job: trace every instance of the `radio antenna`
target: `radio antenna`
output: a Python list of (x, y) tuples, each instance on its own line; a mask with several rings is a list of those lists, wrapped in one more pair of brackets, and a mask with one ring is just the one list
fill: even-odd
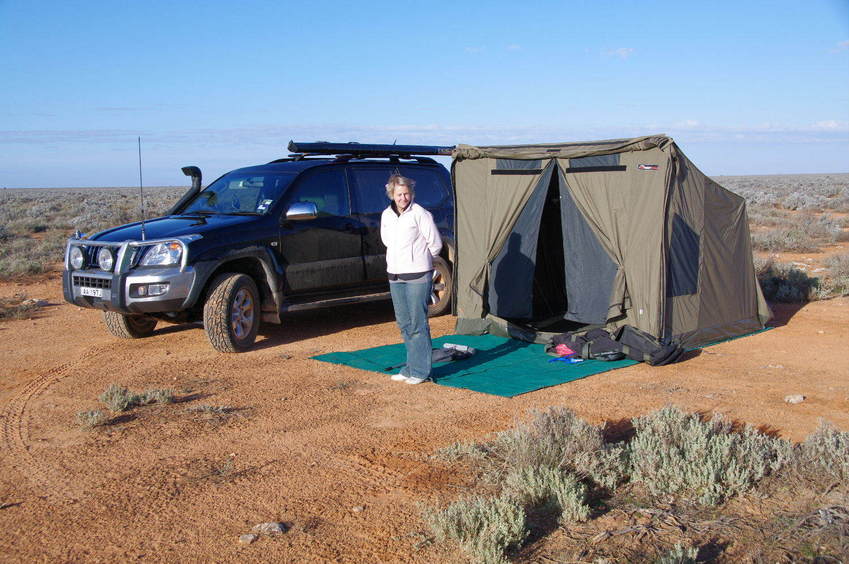
[(145, 229), (145, 211), (143, 191), (142, 171), (141, 148), (140, 140), (140, 136), (137, 138), (138, 142), (138, 150), (139, 172), (139, 187), (140, 191), (141, 213), (142, 217), (141, 222), (141, 238), (143, 241), (146, 240)]

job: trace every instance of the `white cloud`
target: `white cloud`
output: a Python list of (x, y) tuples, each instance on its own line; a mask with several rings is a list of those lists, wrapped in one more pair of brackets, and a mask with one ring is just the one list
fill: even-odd
[(518, 51), (522, 49), (521, 45), (515, 44), (510, 44), (506, 46), (506, 50), (511, 51)]
[(463, 48), (466, 53), (476, 54), (484, 52), (485, 48), (484, 47), (474, 46), (470, 46)]
[(635, 48), (625, 47), (620, 47), (622, 48), (610, 49), (603, 52), (607, 56), (617, 57), (623, 60), (627, 59), (635, 52)]
[(849, 50), (849, 40), (845, 40), (837, 43), (830, 51), (832, 53), (837, 53)]

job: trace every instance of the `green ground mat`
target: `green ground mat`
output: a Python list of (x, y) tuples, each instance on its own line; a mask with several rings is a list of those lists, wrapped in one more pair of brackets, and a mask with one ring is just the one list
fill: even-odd
[[(470, 346), (478, 350), (477, 354), (467, 359), (451, 362), (434, 364), (432, 376), (437, 384), (505, 397), (511, 397), (544, 388), (572, 381), (595, 374), (635, 364), (634, 360), (608, 361), (588, 360), (573, 365), (562, 362), (549, 362), (553, 357), (546, 355), (543, 345), (490, 335), (475, 336), (463, 335), (451, 335), (433, 339), (433, 346), (438, 349), (445, 342)], [(396, 374), (400, 369), (386, 370), (390, 366), (399, 365), (405, 361), (405, 349), (402, 343), (357, 351), (329, 353), (311, 357), (318, 360), (386, 374)]]

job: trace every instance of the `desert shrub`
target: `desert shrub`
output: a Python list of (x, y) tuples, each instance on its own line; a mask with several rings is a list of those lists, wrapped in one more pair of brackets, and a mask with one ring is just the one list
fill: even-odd
[(813, 482), (829, 482), (833, 481), (845, 483), (849, 480), (849, 432), (842, 432), (821, 419), (818, 428), (794, 449), (792, 461), (793, 465), (798, 472)]
[(7, 241), (13, 236), (5, 225), (0, 225), (0, 243), (2, 243)]
[(34, 239), (27, 236), (17, 236), (10, 239), (0, 247), (0, 278), (8, 278), (19, 275), (36, 274), (46, 271), (52, 265), (63, 261), (64, 245), (67, 237), (65, 233), (53, 231), (48, 233), (41, 239)]
[(107, 415), (100, 410), (89, 410), (85, 411), (77, 412), (77, 420), (81, 426), (89, 429), (106, 425), (109, 419)]
[(793, 228), (773, 229), (771, 230), (753, 233), (751, 237), (753, 249), (771, 252), (804, 252), (816, 250), (817, 246), (813, 238), (801, 228)]
[(122, 412), (138, 406), (149, 405), (154, 403), (167, 404), (173, 402), (174, 394), (172, 390), (168, 389), (154, 389), (148, 390), (142, 393), (134, 393), (126, 388), (116, 384), (112, 384), (100, 395), (99, 399), (113, 412)]
[(785, 197), (782, 202), (782, 206), (787, 209), (793, 210), (808, 209), (822, 209), (827, 200), (826, 196), (820, 194), (803, 192), (797, 191)]
[(28, 299), (26, 294), (17, 294), (11, 297), (0, 297), (0, 320), (19, 319), (27, 319), (40, 309), (40, 304), (35, 300)]
[(435, 454), (437, 458), (449, 461), (455, 461), (463, 459), (482, 459), (486, 457), (487, 450), (484, 446), (474, 442), (458, 442), (439, 449)]
[(135, 406), (138, 398), (135, 394), (133, 394), (126, 388), (116, 384), (110, 384), (104, 392), (99, 397), (100, 401), (104, 403), (112, 412), (123, 412)]
[(829, 269), (829, 274), (826, 280), (830, 290), (830, 295), (835, 295), (842, 296), (849, 295), (849, 254), (833, 255), (826, 260), (825, 265)]
[(553, 468), (541, 467), (520, 467), (506, 475), (504, 481), (504, 494), (515, 500), (527, 510), (541, 510), (556, 513), (560, 524), (586, 520), (589, 514), (589, 508), (585, 503), (587, 488), (574, 475)]
[(560, 407), (553, 407), (545, 411), (537, 412), (529, 423), (521, 423), (506, 431), (497, 434), (494, 440), (484, 446), (487, 455), (483, 459), (491, 478), (499, 479), (504, 473), (515, 468), (559, 468), (574, 472), (580, 476), (590, 477), (597, 483), (609, 488), (614, 487), (622, 478), (621, 461), (624, 451), (620, 446), (606, 444), (601, 429), (587, 423), (576, 416), (571, 410)]
[(765, 261), (759, 259), (755, 265), (758, 279), (765, 297), (768, 301), (789, 303), (806, 302), (813, 298), (820, 283), (819, 278), (809, 277), (807, 273), (790, 265), (777, 263), (769, 259)]
[(698, 551), (698, 547), (686, 547), (677, 542), (675, 546), (655, 560), (655, 564), (695, 564), (697, 561)]
[(516, 502), (506, 497), (485, 498), (481, 497), (473, 497), (462, 499), (441, 510), (425, 509), (423, 517), (439, 541), (453, 540), (475, 561), (488, 564), (507, 562), (506, 552), (521, 546), (527, 536), (524, 511)]
[(141, 395), (140, 404), (144, 405), (156, 403), (161, 404), (169, 404), (174, 402), (174, 394), (173, 390), (167, 389), (152, 389), (146, 391)]
[(645, 485), (653, 495), (672, 494), (689, 497), (702, 504), (715, 505), (732, 496), (748, 490), (764, 477), (782, 466), (790, 456), (790, 445), (785, 441), (769, 437), (748, 426), (741, 432), (732, 432), (731, 425), (722, 415), (716, 413), (710, 421), (702, 421), (696, 414), (686, 414), (674, 407), (666, 407), (654, 413), (633, 419), (636, 435), (628, 444), (631, 468), (631, 480)]

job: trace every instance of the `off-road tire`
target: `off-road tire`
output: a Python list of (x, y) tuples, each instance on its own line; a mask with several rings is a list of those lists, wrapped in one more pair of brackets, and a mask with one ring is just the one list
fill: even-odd
[(433, 262), (434, 271), (433, 278), (433, 286), (428, 307), (428, 316), (433, 317), (441, 315), (448, 311), (453, 297), (453, 278), (451, 265), (441, 257), (434, 257)]
[(148, 337), (152, 334), (157, 324), (157, 319), (141, 315), (127, 315), (115, 312), (107, 311), (103, 311), (103, 321), (109, 333), (114, 336), (126, 339), (132, 339)]
[(204, 305), (203, 320), (206, 333), (211, 344), (217, 351), (230, 353), (247, 351), (253, 344), (259, 328), (261, 311), (258, 289), (253, 279), (248, 275), (236, 273), (227, 273), (218, 276), (212, 281), (207, 299)]

